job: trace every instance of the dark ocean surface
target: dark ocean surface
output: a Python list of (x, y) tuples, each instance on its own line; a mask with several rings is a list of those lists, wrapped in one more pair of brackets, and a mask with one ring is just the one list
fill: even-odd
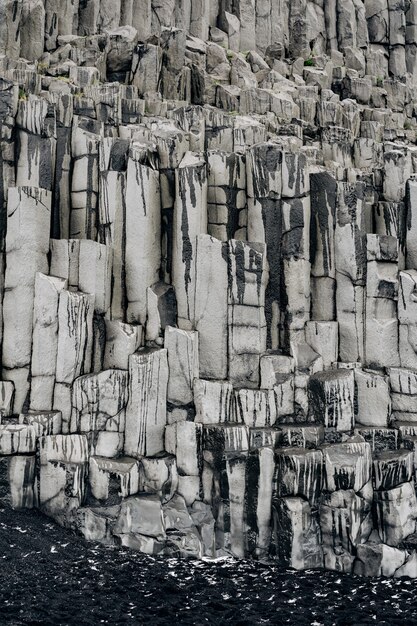
[(170, 558), (148, 557), (127, 550), (86, 543), (75, 535), (60, 528), (37, 512), (14, 512), (0, 506), (0, 624), (25, 625), (144, 624), (148, 625), (205, 624), (219, 625), (288, 624), (319, 626), (324, 625), (394, 625), (417, 624), (417, 581), (361, 578), (332, 573), (287, 571), (268, 564), (228, 559), (215, 562), (183, 561)]

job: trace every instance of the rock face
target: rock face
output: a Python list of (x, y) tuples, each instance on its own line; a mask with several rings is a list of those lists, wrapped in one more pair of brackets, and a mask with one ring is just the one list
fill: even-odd
[(89, 539), (153, 554), (199, 557), (273, 558), (294, 569), (321, 568), (358, 574), (417, 577), (417, 147), (417, 2), (382, 0), (201, 0), (1, 1), (0, 11), (0, 497), (16, 508), (37, 508)]

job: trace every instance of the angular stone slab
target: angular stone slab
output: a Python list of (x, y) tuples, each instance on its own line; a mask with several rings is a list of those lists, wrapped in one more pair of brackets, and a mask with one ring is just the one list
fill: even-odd
[(9, 423), (0, 425), (0, 456), (9, 455), (35, 453), (38, 433), (36, 428), (30, 425)]
[(312, 414), (317, 422), (322, 423), (327, 427), (334, 427), (339, 431), (348, 431), (352, 429), (354, 425), (354, 376), (352, 371), (346, 370), (336, 370), (315, 374), (311, 377), (308, 384), (308, 391)]
[(194, 331), (185, 331), (168, 326), (165, 330), (165, 337), (164, 346), (167, 350), (169, 372), (167, 398), (168, 401), (176, 405), (185, 405), (190, 404), (193, 400), (193, 386), (194, 380), (199, 378), (199, 339), (198, 334)]
[(232, 409), (233, 389), (232, 385), (227, 382), (198, 379), (194, 380), (193, 391), (196, 414), (195, 421), (199, 423), (208, 424), (217, 424), (227, 422), (231, 422), (233, 419)]
[(375, 491), (374, 496), (374, 503), (377, 523), (376, 527), (383, 543), (396, 547), (405, 539), (415, 531), (417, 515), (417, 501), (413, 482), (406, 482), (399, 486), (387, 491)]
[(151, 458), (142, 458), (140, 462), (140, 474), (139, 476), (140, 492), (151, 493), (157, 494), (163, 503), (169, 501), (178, 489), (178, 479), (177, 462), (175, 457), (161, 453), (155, 457)]
[(341, 571), (348, 573), (352, 571), (354, 559), (354, 552), (357, 546), (367, 540), (372, 530), (371, 502), (357, 494), (352, 490), (341, 490), (332, 493), (322, 500), (319, 510), (325, 568), (330, 570)]
[(409, 450), (401, 449), (399, 450), (387, 450), (374, 453), (373, 460), (373, 475), (374, 485), (376, 490), (390, 490), (412, 480), (414, 473), (414, 465), (413, 452)]
[(58, 319), (58, 337), (56, 382), (70, 384), (79, 376), (90, 371), (91, 363), (92, 339), (92, 327), (94, 303), (94, 296), (77, 292), (71, 292), (63, 290), (59, 296)]
[(323, 453), (319, 450), (308, 450), (300, 448), (281, 448), (276, 451), (276, 471), (274, 479), (275, 489), (277, 497), (296, 496), (301, 496), (307, 500), (312, 504), (316, 504), (323, 488), (324, 469), (323, 464)]
[(138, 458), (142, 456), (151, 456), (164, 450), (164, 430), (167, 422), (166, 407), (166, 399), (168, 379), (167, 349), (147, 349), (134, 354), (129, 357), (129, 399), (126, 410), (125, 451), (126, 455)]
[(139, 462), (135, 459), (131, 459), (124, 457), (117, 459), (111, 459), (100, 457), (91, 456), (89, 460), (89, 484), (91, 495), (94, 499), (107, 506), (112, 506), (119, 503), (122, 499), (136, 494), (139, 490)]
[(321, 568), (323, 564), (323, 552), (321, 544), (320, 529), (316, 513), (312, 511), (310, 504), (300, 497), (287, 497), (278, 499), (274, 503), (274, 540), (277, 557), (282, 565), (298, 570)]
[(162, 508), (161, 503), (158, 497), (153, 495), (141, 495), (128, 498), (122, 502), (120, 512), (114, 526), (114, 535), (136, 534), (145, 535), (160, 540), (165, 539), (166, 534)]
[(355, 381), (357, 402), (356, 407), (356, 421), (365, 426), (384, 428), (388, 426), (388, 422), (391, 414), (391, 401), (390, 390), (387, 378), (378, 374), (377, 372), (355, 369)]
[(3, 503), (7, 503), (14, 509), (30, 509), (37, 505), (37, 495), (35, 486), (36, 464), (36, 459), (35, 455), (16, 455), (14, 456), (0, 457), (0, 499)]
[(346, 442), (322, 447), (325, 471), (325, 487), (327, 491), (347, 490), (352, 489), (356, 492), (360, 491), (371, 478), (372, 463), (371, 454), (371, 448), (369, 444), (364, 442)]
[(119, 369), (128, 370), (128, 364), (129, 356), (134, 353), (140, 348), (142, 341), (142, 328), (139, 324), (137, 326), (124, 323), (118, 320), (109, 320), (105, 319), (106, 329), (106, 342), (103, 367), (105, 369)]

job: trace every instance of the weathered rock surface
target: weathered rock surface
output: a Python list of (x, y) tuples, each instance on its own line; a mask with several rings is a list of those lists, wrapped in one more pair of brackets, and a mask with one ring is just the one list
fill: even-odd
[(155, 554), (182, 556), (272, 556), (293, 569), (322, 568), (359, 574), (416, 577), (417, 375), (417, 57), (416, 2), (358, 0), (323, 2), (312, 0), (116, 1), (4, 0), (0, 7), (0, 466), (0, 495), (15, 508), (39, 507), (59, 523), (79, 531), (85, 538)]

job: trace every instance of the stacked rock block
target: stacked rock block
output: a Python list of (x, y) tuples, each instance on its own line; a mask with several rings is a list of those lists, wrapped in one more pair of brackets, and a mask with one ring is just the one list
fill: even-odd
[(0, 8), (0, 292), (1, 296), (0, 497), (15, 508), (38, 508), (62, 525), (79, 531), (85, 538), (153, 554), (271, 558), (296, 569), (322, 568), (364, 575), (417, 576), (417, 229), (416, 2), (344, 0), (320, 3), (307, 0), (114, 1), (54, 2), (4, 0)]

